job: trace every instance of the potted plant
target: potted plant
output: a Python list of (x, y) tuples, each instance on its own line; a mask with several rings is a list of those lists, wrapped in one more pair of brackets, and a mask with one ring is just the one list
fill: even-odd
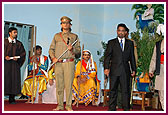
[[(149, 77), (148, 74), (150, 62), (152, 57), (153, 51), (156, 41), (158, 41), (163, 38), (160, 36), (155, 32), (151, 34), (150, 32), (149, 34), (149, 29), (147, 28), (145, 28), (141, 34), (139, 31), (133, 32), (131, 33), (131, 37), (137, 44), (138, 61), (137, 68), (137, 74), (135, 74), (139, 77), (135, 80), (137, 80), (137, 89), (140, 91), (145, 91), (149, 92), (150, 91), (149, 86), (149, 84), (151, 81)], [(152, 81), (153, 82), (154, 82), (154, 78)], [(157, 26), (156, 24), (155, 26)], [(140, 83), (142, 84), (139, 84)]]

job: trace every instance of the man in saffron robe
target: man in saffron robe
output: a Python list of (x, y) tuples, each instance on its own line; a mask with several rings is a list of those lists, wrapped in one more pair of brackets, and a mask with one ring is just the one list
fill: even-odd
[[(35, 56), (34, 54), (31, 58), (30, 56), (28, 67), (28, 70), (29, 74), (25, 80), (22, 88), (22, 94), (28, 96), (28, 101), (26, 102), (30, 102), (32, 97), (32, 93), (34, 93), (33, 99), (35, 100), (36, 98), (36, 92), (38, 91), (39, 96), (38, 97), (38, 103), (42, 103), (42, 94), (47, 88), (47, 82), (48, 80), (47, 75), (48, 61), (48, 57), (40, 54), (42, 54), (42, 47), (37, 45), (36, 48)], [(33, 72), (35, 69), (35, 77), (33, 82)], [(33, 63), (35, 63), (35, 68), (34, 70)], [(34, 83), (34, 87), (33, 85)], [(38, 90), (37, 88), (38, 86)]]

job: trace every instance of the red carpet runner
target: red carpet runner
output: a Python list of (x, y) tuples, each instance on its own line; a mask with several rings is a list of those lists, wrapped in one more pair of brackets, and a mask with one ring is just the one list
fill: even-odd
[[(16, 104), (9, 104), (9, 102), (7, 101), (4, 102), (4, 111), (52, 111), (55, 107), (56, 109), (56, 104), (37, 104), (25, 103), (25, 99), (24, 101), (22, 100), (16, 101), (18, 103)], [(101, 103), (99, 106), (92, 106), (91, 104), (86, 107), (85, 106), (84, 104), (79, 104), (79, 107), (74, 106), (72, 107), (74, 111), (107, 111), (108, 109), (108, 107), (103, 107)], [(137, 105), (134, 105), (133, 108), (132, 112), (133, 111), (141, 111), (141, 106)], [(161, 111), (159, 110), (148, 108), (146, 108), (147, 111)], [(122, 109), (118, 109), (117, 111), (122, 111)]]

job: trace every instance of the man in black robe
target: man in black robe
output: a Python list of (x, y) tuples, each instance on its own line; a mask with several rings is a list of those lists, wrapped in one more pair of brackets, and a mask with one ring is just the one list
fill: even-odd
[(11, 104), (15, 104), (15, 97), (16, 95), (21, 93), (21, 80), (20, 69), (23, 64), (25, 60), (26, 53), (23, 45), (20, 41), (16, 39), (17, 37), (17, 29), (13, 27), (10, 27), (8, 33), (9, 31), (9, 35), (8, 39), (5, 39), (4, 42), (4, 93), (5, 95), (9, 95), (9, 103)]

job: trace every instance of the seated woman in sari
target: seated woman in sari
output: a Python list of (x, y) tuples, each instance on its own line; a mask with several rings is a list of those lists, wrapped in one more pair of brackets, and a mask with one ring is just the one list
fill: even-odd
[[(78, 99), (78, 94), (79, 96), (79, 103), (84, 103), (86, 107), (91, 101), (92, 103), (92, 105), (98, 105), (98, 100), (100, 88), (100, 82), (97, 78), (97, 66), (95, 62), (94, 62), (91, 54), (90, 51), (86, 50), (84, 50), (83, 53), (82, 65), (81, 72), (81, 77), (80, 75), (80, 71), (81, 61), (78, 62), (76, 67), (75, 76), (73, 83), (72, 89), (73, 95), (73, 96), (75, 100), (73, 104), (74, 105), (76, 104)], [(78, 92), (79, 84), (80, 85), (80, 89)], [(79, 91), (79, 95), (78, 93)]]

